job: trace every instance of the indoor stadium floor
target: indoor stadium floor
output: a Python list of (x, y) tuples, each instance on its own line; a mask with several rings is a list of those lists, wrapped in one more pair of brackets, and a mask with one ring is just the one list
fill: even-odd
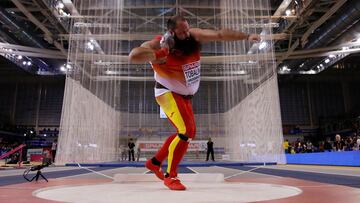
[[(181, 167), (179, 177), (188, 174), (223, 174), (226, 184), (242, 184), (242, 186), (258, 186), (253, 184), (260, 184), (259, 191), (253, 191), (246, 192), (242, 190), (237, 191), (243, 198), (238, 198), (238, 202), (338, 202), (356, 202), (360, 197), (360, 168), (351, 167), (318, 166), (298, 165), (273, 165), (269, 166), (221, 166), (199, 167)], [(116, 193), (116, 185), (120, 186), (127, 183), (111, 183), (115, 174), (139, 175), (150, 173), (143, 167), (90, 167), (85, 169), (77, 167), (49, 167), (42, 170), (43, 174), (49, 179), (48, 183), (41, 179), (37, 182), (26, 182), (22, 176), (24, 169), (0, 170), (0, 202), (53, 202), (56, 198), (51, 200), (41, 199), (35, 196), (39, 192), (44, 191), (48, 187), (64, 188), (72, 186), (109, 185)], [(265, 185), (280, 187), (285, 186), (289, 186), (299, 191), (298, 194), (279, 199), (271, 195), (272, 190), (266, 191), (261, 187)], [(185, 193), (197, 192), (194, 194), (205, 193), (202, 196), (207, 196), (211, 197), (211, 188), (205, 189), (219, 183), (208, 182), (204, 185), (199, 186), (184, 182), (188, 187)], [(102, 190), (95, 192), (91, 192), (92, 195), (102, 198), (103, 202), (125, 202), (126, 197), (102, 197)], [(156, 181), (154, 186), (157, 190), (173, 195), (177, 195), (184, 194), (184, 192), (167, 191), (160, 181)], [(217, 197), (231, 195), (228, 191), (217, 188)], [(67, 199), (63, 195), (60, 199), (70, 202), (89, 202), (84, 199)], [(264, 198), (259, 200), (254, 197), (251, 192), (255, 192), (262, 194), (269, 192)], [(201, 199), (201, 195), (197, 195), (196, 199), (190, 202), (213, 202)], [(141, 202), (141, 195), (133, 195), (131, 200)], [(134, 194), (142, 194), (140, 189), (136, 191), (126, 191), (126, 194), (133, 194), (130, 192), (137, 192)], [(139, 186), (149, 184), (140, 181), (132, 184)], [(92, 197), (92, 202), (98, 202), (99, 199)], [(225, 198), (223, 202), (235, 202)], [(158, 202), (155, 198), (146, 202)], [(119, 190), (119, 194), (124, 193), (124, 189)], [(142, 187), (144, 194), (148, 191)], [(79, 198), (84, 194), (75, 195)], [(154, 190), (154, 188), (149, 188), (149, 190)]]

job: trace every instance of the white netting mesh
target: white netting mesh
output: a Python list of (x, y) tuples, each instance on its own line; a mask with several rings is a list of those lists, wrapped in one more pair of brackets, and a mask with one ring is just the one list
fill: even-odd
[[(154, 83), (152, 70), (148, 64), (128, 64), (127, 55), (131, 49), (159, 34), (164, 33), (166, 20), (176, 13), (184, 15), (193, 27), (216, 29), (228, 28), (245, 32), (271, 35), (269, 0), (212, 0), (208, 1), (172, 0), (140, 0), (135, 1), (125, 0), (74, 0), (72, 4), (66, 4), (72, 15), (72, 23), (68, 61), (69, 67), (67, 76), (56, 163), (79, 162), (97, 162), (120, 161), (121, 146), (126, 146), (129, 136), (139, 141), (162, 141), (176, 130), (164, 119), (159, 119), (159, 108), (155, 102), (153, 89)], [(258, 43), (251, 43), (247, 41), (217, 42), (202, 45), (202, 80), (199, 92), (194, 96), (193, 103), (197, 126), (196, 140), (205, 140), (209, 137), (213, 138), (218, 154), (229, 154), (231, 160), (244, 161), (270, 161), (283, 162), (281, 124), (278, 91), (274, 60), (273, 45), (271, 41), (262, 41)], [(148, 157), (155, 152), (151, 152), (141, 155)], [(204, 159), (197, 154), (193, 159)]]
[[(97, 39), (107, 36), (111, 36), (121, 34), (119, 31), (122, 20), (123, 1), (87, 0), (75, 0), (71, 6), (67, 5), (73, 16), (69, 45), (68, 66), (64, 99), (61, 122), (57, 157), (55, 161), (59, 163), (78, 162), (96, 162), (113, 161), (118, 158), (119, 150), (119, 133), (121, 128), (120, 117), (120, 111), (116, 111), (116, 97), (120, 94), (116, 80), (110, 76), (106, 81), (98, 81), (97, 78), (105, 73), (117, 70), (121, 67), (121, 58), (117, 57), (119, 49), (121, 51), (121, 44), (115, 39), (111, 39), (102, 41)], [(111, 65), (105, 64), (111, 61)]]
[[(223, 73), (226, 78), (224, 81), (224, 90), (225, 104), (230, 110), (225, 113), (225, 125), (226, 149), (232, 160), (264, 162), (269, 161), (284, 163), (285, 159), (283, 152), (282, 143), (283, 138), (282, 133), (280, 108), (276, 72), (276, 65), (274, 61), (273, 41), (269, 40), (263, 40), (258, 43), (254, 44), (244, 41), (226, 42), (224, 48), (224, 69)], [(246, 33), (259, 33), (266, 36), (271, 35), (270, 19), (256, 17), (261, 16), (270, 16), (270, 6), (268, 1), (264, 0), (223, 0), (221, 5), (222, 9), (225, 14), (222, 23), (224, 27), (236, 30), (241, 30)]]

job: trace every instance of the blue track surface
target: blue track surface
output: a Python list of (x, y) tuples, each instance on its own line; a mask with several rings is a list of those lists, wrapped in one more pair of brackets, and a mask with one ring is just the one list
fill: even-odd
[[(253, 165), (251, 166), (258, 165), (263, 165), (265, 164), (264, 163), (254, 162), (182, 162), (178, 165), (181, 167), (199, 167), (220, 166), (224, 167), (229, 166), (248, 166)], [(90, 167), (144, 167), (145, 162), (111, 162), (107, 163), (81, 163), (81, 166)], [(66, 166), (77, 166), (77, 163), (67, 163)], [(274, 162), (267, 162), (269, 163), (265, 163), (266, 165), (276, 165), (276, 163)], [(166, 162), (165, 164), (164, 162), (163, 166), (167, 166)]]

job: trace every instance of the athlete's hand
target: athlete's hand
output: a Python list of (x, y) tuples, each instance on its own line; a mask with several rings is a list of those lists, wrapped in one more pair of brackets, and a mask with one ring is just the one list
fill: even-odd
[(174, 46), (175, 45), (174, 36), (173, 32), (169, 31), (167, 31), (162, 37), (160, 41), (160, 49), (155, 52), (155, 56), (158, 61), (158, 59), (162, 59), (166, 57), (167, 57), (171, 50)]
[(167, 31), (162, 37), (160, 41), (160, 47), (163, 48), (167, 48), (168, 50), (172, 50), (174, 47), (175, 46), (174, 33), (170, 31)]
[(253, 42), (260, 42), (261, 40), (261, 39), (260, 35), (256, 34), (249, 34), (248, 39), (248, 41)]
[(162, 59), (168, 56), (169, 54), (169, 49), (167, 47), (163, 47), (155, 51), (155, 56), (156, 60)]

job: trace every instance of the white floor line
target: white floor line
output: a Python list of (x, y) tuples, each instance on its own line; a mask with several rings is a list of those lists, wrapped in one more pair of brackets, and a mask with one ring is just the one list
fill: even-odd
[(246, 171), (238, 169), (233, 168), (229, 168), (221, 166), (214, 166), (212, 167), (221, 169), (230, 170), (240, 170), (241, 172), (235, 174), (224, 178), (225, 179), (239, 175), (246, 173), (250, 173), (255, 175), (266, 176), (277, 178), (281, 178), (281, 176), (279, 176), (267, 174), (256, 172), (252, 172), (252, 171), (262, 167), (266, 167), (263, 164), (262, 166), (252, 169)]
[(85, 167), (83, 167), (78, 163), (77, 163), (80, 168), (90, 171), (101, 176), (103, 176), (110, 179), (115, 180), (113, 177), (109, 176), (99, 172), (93, 170)]
[[(115, 180), (113, 177), (109, 176), (99, 172), (93, 170), (85, 167), (83, 167), (79, 164), (81, 163), (77, 163), (77, 166), (78, 164), (79, 168), (84, 169), (96, 174), (110, 179)], [(73, 176), (66, 176), (69, 177), (75, 177)], [(81, 175), (86, 175), (84, 174), (78, 174)], [(74, 175), (77, 176), (79, 175)]]
[(199, 174), (199, 172), (198, 172), (192, 168), (191, 167), (187, 167), (188, 169), (192, 171), (196, 174)]
[(224, 179), (226, 179), (240, 175), (251, 172), (252, 171), (256, 170), (265, 166), (258, 166), (260, 167), (256, 167), (249, 170), (239, 172), (239, 173), (234, 174), (230, 176), (225, 177)]
[[(92, 173), (83, 173), (85, 174), (80, 174), (68, 176), (60, 177), (56, 179), (59, 179), (68, 178), (77, 177), (89, 175)], [(115, 170), (119, 170), (119, 168), (116, 168), (112, 169), (103, 170), (107, 172)], [(121, 167), (124, 168), (129, 168), (127, 167)], [(86, 170), (88, 169), (82, 168)], [(78, 167), (77, 169), (79, 169)]]

